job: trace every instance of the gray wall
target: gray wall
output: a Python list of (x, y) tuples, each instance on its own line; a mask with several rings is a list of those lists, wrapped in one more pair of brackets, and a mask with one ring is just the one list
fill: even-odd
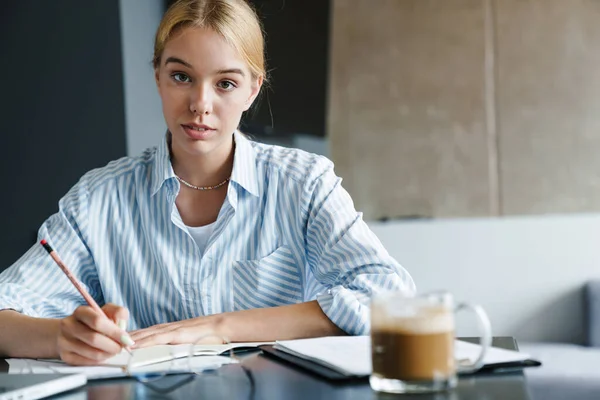
[(163, 137), (166, 131), (166, 125), (163, 117), (160, 99), (156, 88), (152, 66), (153, 46), (154, 36), (164, 11), (164, 0), (119, 0), (121, 34), (124, 90), (127, 142), (127, 155), (136, 156), (148, 147), (156, 146)]
[(369, 218), (392, 218), (416, 215), (434, 218), (592, 212), (600, 212), (600, 160), (597, 156), (600, 146), (600, 74), (600, 1), (579, 0), (378, 0), (375, 8), (372, 0), (333, 0), (328, 130), (333, 159), (356, 202)]

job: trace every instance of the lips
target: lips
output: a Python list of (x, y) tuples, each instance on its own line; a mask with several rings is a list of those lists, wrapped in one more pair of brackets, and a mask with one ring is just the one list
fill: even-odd
[(204, 124), (188, 123), (186, 124), (182, 124), (183, 126), (200, 131), (209, 130), (214, 130), (214, 128)]
[(181, 126), (188, 137), (195, 140), (204, 140), (210, 137), (215, 134), (216, 130), (209, 126), (202, 124), (182, 124)]

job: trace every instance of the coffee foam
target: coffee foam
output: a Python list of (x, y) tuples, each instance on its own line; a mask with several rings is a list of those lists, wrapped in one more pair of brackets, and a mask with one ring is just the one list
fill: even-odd
[(416, 315), (404, 316), (392, 315), (386, 314), (384, 310), (372, 309), (372, 323), (371, 330), (412, 334), (431, 334), (438, 333), (453, 332), (455, 327), (454, 322), (454, 316), (452, 312), (446, 309), (431, 309), (414, 314)]

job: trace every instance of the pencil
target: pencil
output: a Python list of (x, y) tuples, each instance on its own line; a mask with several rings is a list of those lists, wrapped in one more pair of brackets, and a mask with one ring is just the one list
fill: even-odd
[[(40, 243), (45, 249), (60, 268), (83, 297), (91, 308), (108, 318), (104, 312), (97, 303), (84, 288), (78, 280), (73, 275), (67, 266), (63, 262), (56, 252), (44, 238)], [(127, 335), (125, 334), (121, 336), (121, 343), (125, 346), (125, 350), (131, 354), (131, 351), (128, 346), (133, 345), (133, 340)]]

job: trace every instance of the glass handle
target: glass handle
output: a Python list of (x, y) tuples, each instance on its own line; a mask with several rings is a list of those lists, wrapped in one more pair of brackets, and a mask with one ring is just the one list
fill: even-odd
[(470, 310), (476, 314), (480, 331), (480, 343), (481, 349), (480, 353), (474, 362), (470, 364), (458, 366), (458, 373), (465, 373), (474, 372), (480, 369), (484, 364), (484, 359), (488, 349), (491, 345), (492, 341), (491, 325), (488, 316), (482, 307), (478, 305), (473, 305), (466, 303), (459, 303), (455, 309), (455, 313), (464, 310)]

